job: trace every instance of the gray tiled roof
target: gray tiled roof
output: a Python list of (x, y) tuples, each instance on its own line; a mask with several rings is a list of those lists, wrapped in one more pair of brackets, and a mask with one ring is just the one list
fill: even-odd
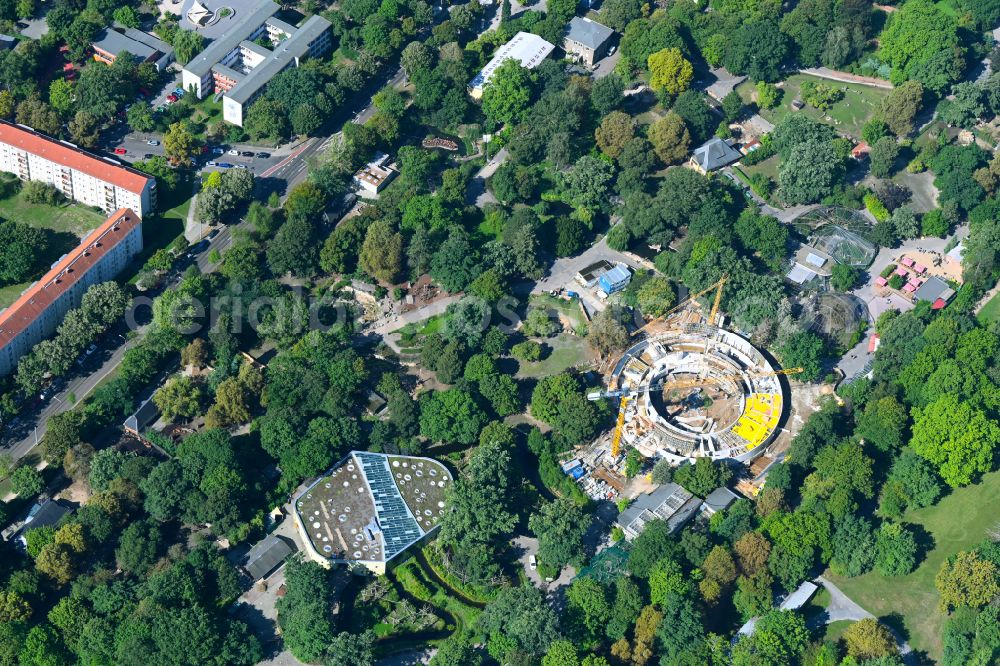
[(713, 138), (695, 150), (693, 154), (694, 158), (704, 171), (710, 171), (727, 165), (739, 160), (741, 156), (739, 152), (722, 139), (718, 138)]
[(155, 54), (157, 50), (144, 43), (139, 42), (124, 35), (112, 29), (105, 29), (92, 44), (97, 49), (117, 56), (122, 52), (127, 52), (141, 60), (146, 60)]
[(570, 22), (568, 27), (567, 38), (575, 42), (582, 44), (591, 49), (597, 49), (612, 36), (613, 32), (611, 28), (585, 18), (575, 17)]
[(248, 554), (245, 568), (254, 581), (263, 578), (273, 570), (293, 552), (293, 548), (284, 540), (273, 534), (266, 537), (252, 547)]

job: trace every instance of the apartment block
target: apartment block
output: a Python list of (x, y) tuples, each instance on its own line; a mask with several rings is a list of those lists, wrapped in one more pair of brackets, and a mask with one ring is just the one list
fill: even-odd
[[(321, 56), (330, 50), (332, 43), (329, 21), (318, 15), (312, 16), (300, 26), (296, 27), (274, 16), (280, 8), (277, 4), (268, 0), (249, 10), (243, 18), (186, 65), (182, 74), (183, 88), (194, 91), (199, 98), (212, 94), (223, 94), (223, 119), (241, 127), (246, 109), (261, 93), (266, 85), (275, 75), (289, 67), (298, 66), (304, 58)], [(270, 47), (260, 42), (270, 43)]]
[(33, 180), (49, 183), (71, 200), (102, 209), (107, 213), (123, 208), (129, 208), (141, 217), (153, 212), (156, 205), (156, 183), (154, 178), (116, 161), (89, 153), (70, 143), (53, 139), (28, 127), (0, 120), (0, 170), (17, 175), (23, 181)]
[(84, 293), (92, 285), (111, 280), (120, 273), (143, 247), (141, 219), (134, 211), (124, 208), (117, 211), (83, 240), (79, 246), (56, 262), (42, 278), (33, 284), (9, 307), (0, 311), (0, 375), (10, 374), (16, 367), (18, 360), (40, 341), (52, 335), (69, 311), (80, 306)]

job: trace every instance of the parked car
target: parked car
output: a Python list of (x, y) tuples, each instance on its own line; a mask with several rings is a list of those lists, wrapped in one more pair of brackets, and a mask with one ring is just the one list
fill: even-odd
[(211, 150), (212, 154), (217, 155), (221, 155), (225, 154), (225, 150), (223, 148), (219, 147), (213, 147)]
[(227, 152), (228, 155), (235, 156), (239, 156), (240, 152), (238, 150), (234, 149), (229, 149)]
[(236, 164), (234, 168), (246, 170), (250, 168), (247, 165), (243, 164)]
[(243, 157), (254, 157), (254, 153), (251, 151), (243, 151), (239, 154)]
[(96, 344), (92, 344), (88, 346), (88, 347), (84, 352), (86, 356), (90, 356), (95, 353), (98, 349), (98, 347)]
[(532, 554), (529, 558), (529, 566), (531, 570), (536, 570), (537, 568), (537, 563), (536, 556)]
[(144, 159), (148, 160), (154, 157), (154, 154), (150, 153), (145, 153), (144, 155)]
[(183, 96), (185, 92), (183, 88), (179, 87), (178, 87), (173, 90), (173, 94), (177, 96), (179, 98)]
[(147, 145), (154, 146), (158, 146), (160, 145), (160, 141), (155, 139), (151, 139), (146, 141)]
[(219, 166), (219, 164), (215, 161), (208, 161), (206, 164), (206, 166), (213, 167)]
[(221, 229), (217, 228), (211, 231), (206, 237), (206, 239), (210, 241), (214, 239), (221, 231)]
[(178, 97), (173, 94), (171, 94), (166, 97), (166, 101), (169, 103), (173, 103), (177, 101)]
[(260, 158), (270, 158), (271, 154), (266, 152), (257, 152), (255, 156), (255, 157)]
[(217, 167), (227, 169), (232, 168), (235, 166), (233, 164), (226, 162), (218, 162), (216, 165)]
[(209, 147), (206, 145), (202, 145), (200, 148), (200, 152), (201, 154), (205, 154), (209, 152)]
[(123, 147), (116, 147), (113, 152), (116, 154), (121, 155), (125, 155), (127, 154), (127, 150)]

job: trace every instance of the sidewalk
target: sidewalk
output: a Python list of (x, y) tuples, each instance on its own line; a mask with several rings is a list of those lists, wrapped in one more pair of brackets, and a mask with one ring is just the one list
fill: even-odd
[(834, 70), (824, 67), (808, 68), (799, 70), (801, 73), (844, 83), (850, 83), (880, 88), (888, 90), (895, 89), (891, 82), (881, 79), (856, 75), (846, 72)]

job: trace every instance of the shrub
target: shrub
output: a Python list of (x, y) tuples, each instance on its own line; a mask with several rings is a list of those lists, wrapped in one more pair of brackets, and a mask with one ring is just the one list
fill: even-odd
[(875, 217), (876, 221), (882, 222), (889, 218), (889, 211), (876, 195), (869, 193), (864, 196), (864, 203), (867, 210)]
[(540, 360), (542, 347), (539, 343), (532, 341), (526, 341), (512, 346), (511, 352), (512, 356), (519, 360), (532, 362)]
[(62, 195), (56, 188), (49, 184), (39, 181), (28, 181), (22, 188), (23, 199), (28, 203), (39, 204), (56, 205), (61, 201)]

